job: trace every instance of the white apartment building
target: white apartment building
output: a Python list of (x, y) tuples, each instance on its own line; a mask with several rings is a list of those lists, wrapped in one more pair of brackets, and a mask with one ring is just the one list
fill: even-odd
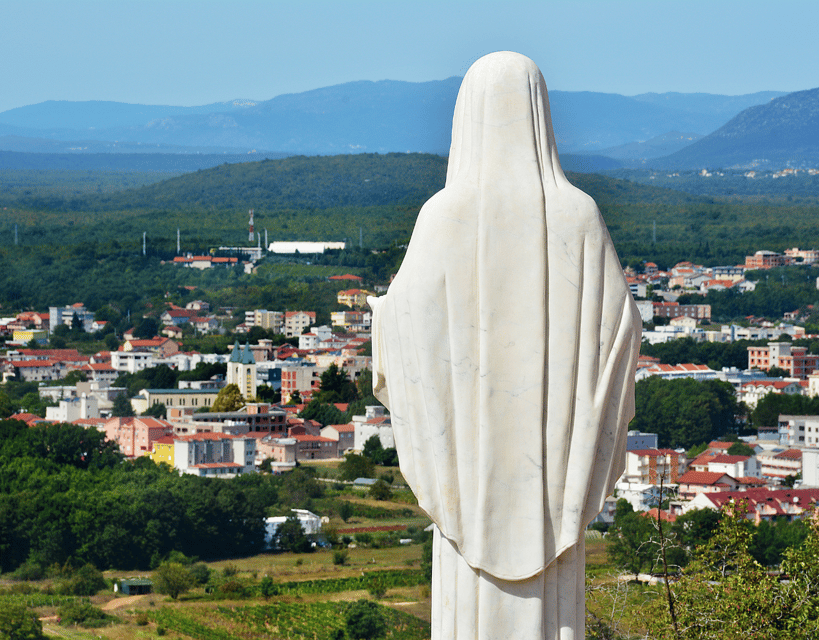
[(174, 438), (174, 466), (184, 473), (207, 477), (234, 477), (243, 473), (255, 472), (256, 438), (218, 433), (198, 433)]

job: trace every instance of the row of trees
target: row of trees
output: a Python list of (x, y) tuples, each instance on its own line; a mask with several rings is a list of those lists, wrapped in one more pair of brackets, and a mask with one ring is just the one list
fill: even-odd
[(306, 470), (298, 469), (284, 476), (248, 474), (229, 481), (181, 475), (146, 458), (123, 462), (120, 452), (98, 430), (63, 424), (29, 428), (20, 421), (1, 421), (0, 426), (0, 569), (8, 572), (28, 563), (44, 570), (53, 565), (92, 563), (99, 568), (146, 569), (173, 550), (204, 559), (251, 555), (263, 550), (265, 515), (287, 512), (294, 507), (309, 508), (311, 500), (319, 499), (325, 489)]

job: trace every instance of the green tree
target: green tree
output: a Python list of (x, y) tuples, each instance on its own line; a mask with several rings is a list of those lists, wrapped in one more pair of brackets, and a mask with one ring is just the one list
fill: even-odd
[(384, 449), (380, 439), (378, 435), (372, 435), (365, 443), (362, 451), (363, 455), (367, 457), (377, 464), (379, 461)]
[(0, 419), (6, 419), (15, 412), (14, 406), (11, 400), (8, 395), (4, 390), (0, 389)]
[(347, 403), (351, 402), (357, 398), (358, 392), (355, 384), (349, 377), (347, 373), (343, 368), (339, 369), (335, 363), (332, 363), (327, 370), (322, 373), (320, 379), (320, 390), (315, 398), (325, 403)]
[(390, 487), (383, 479), (378, 479), (371, 487), (369, 493), (370, 497), (380, 501), (389, 500), (392, 496), (392, 492)]
[(124, 393), (120, 393), (116, 397), (113, 403), (112, 412), (112, 417), (128, 417), (135, 416), (135, 412), (131, 404), (131, 402)]
[(167, 411), (166, 405), (163, 403), (158, 403), (151, 406), (140, 415), (146, 416), (150, 416), (163, 419), (166, 417)]
[(635, 512), (629, 502), (621, 498), (617, 503), (613, 526), (609, 530), (609, 543), (607, 547), (607, 553), (610, 560), (620, 569), (636, 575), (646, 570), (651, 571), (656, 565), (660, 549), (656, 530), (650, 518)]
[(373, 462), (367, 457), (353, 453), (345, 454), (345, 458), (339, 466), (340, 478), (344, 480), (352, 481), (360, 477), (369, 478), (374, 477), (375, 469)]
[(315, 398), (309, 403), (299, 415), (302, 418), (314, 420), (325, 426), (332, 424), (342, 424), (346, 423), (345, 416), (339, 409), (332, 404), (325, 403)]
[(276, 532), (276, 546), (281, 550), (296, 553), (304, 553), (312, 550), (309, 538), (305, 533), (303, 528), (297, 516), (293, 514), (288, 516), (285, 522), (280, 524)]
[(755, 454), (753, 448), (743, 442), (735, 442), (728, 448), (727, 453), (728, 455), (737, 456), (754, 456)]
[(245, 403), (237, 384), (229, 384), (220, 390), (211, 408), (211, 412), (227, 412), (238, 411)]
[(638, 382), (635, 388), (636, 415), (630, 425), (631, 429), (657, 433), (660, 446), (689, 448), (697, 444), (710, 441), (737, 430), (737, 417), (740, 411), (733, 388), (729, 383), (717, 380), (697, 381), (690, 378), (675, 380), (665, 380), (655, 375)]
[(144, 317), (139, 320), (134, 328), (133, 335), (137, 338), (146, 339), (150, 339), (156, 336), (159, 330), (159, 324), (156, 319), (149, 317)]
[(42, 640), (46, 638), (42, 631), (42, 625), (36, 613), (30, 610), (25, 605), (5, 600), (0, 606), (0, 637), (4, 640)]
[(169, 595), (172, 599), (176, 599), (182, 594), (188, 591), (194, 585), (194, 579), (187, 567), (178, 562), (164, 562), (153, 572), (152, 576), (154, 584), (158, 592), (162, 594)]
[(75, 369), (69, 372), (62, 380), (62, 384), (66, 386), (75, 386), (79, 382), (88, 382), (87, 374), (83, 371)]
[(722, 512), (719, 528), (705, 545), (697, 548), (694, 559), (685, 569), (681, 578), (673, 586), (674, 617), (666, 604), (655, 603), (646, 618), (653, 637), (665, 639), (677, 638), (742, 640), (749, 638), (789, 638), (794, 636), (784, 634), (783, 622), (787, 615), (787, 604), (778, 581), (772, 577), (754, 560), (749, 551), (753, 535), (753, 525), (745, 519), (746, 504), (742, 501), (726, 507)]
[(68, 581), (63, 585), (61, 590), (71, 595), (80, 596), (93, 596), (101, 590), (106, 588), (107, 585), (102, 573), (94, 565), (89, 563), (74, 572)]
[(346, 616), (347, 631), (350, 637), (356, 640), (370, 640), (385, 636), (387, 629), (386, 620), (377, 603), (368, 600), (360, 599), (349, 607)]
[(355, 508), (350, 502), (346, 500), (342, 500), (339, 506), (339, 515), (343, 522), (347, 523), (354, 513)]
[(790, 372), (782, 368), (775, 366), (773, 366), (768, 369), (767, 373), (768, 377), (775, 378), (786, 378), (791, 376)]

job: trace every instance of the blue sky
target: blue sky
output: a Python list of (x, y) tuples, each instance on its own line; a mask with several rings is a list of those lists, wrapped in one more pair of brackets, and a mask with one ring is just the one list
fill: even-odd
[(764, 90), (793, 91), (819, 87), (815, 29), (819, 21), (819, 2), (803, 0), (764, 1), (754, 0), (576, 0), (502, 1), (353, 0), (330, 2), (322, 0), (0, 0), (0, 111), (48, 100), (108, 100), (146, 104), (198, 105), (240, 98), (259, 100), (355, 80), (392, 80), (425, 81), (463, 75), (473, 61), (492, 50), (509, 49), (529, 55), (540, 65), (550, 89), (632, 94), (667, 91), (742, 94)]

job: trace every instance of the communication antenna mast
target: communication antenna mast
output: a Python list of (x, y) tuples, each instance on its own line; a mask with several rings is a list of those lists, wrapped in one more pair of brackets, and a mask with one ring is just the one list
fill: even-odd
[(177, 255), (180, 254), (181, 249), (180, 248), (180, 230), (178, 227), (177, 232)]
[(249, 209), (249, 234), (248, 238), (249, 242), (253, 242), (254, 238), (254, 209)]
[(265, 248), (266, 250), (269, 246), (268, 239), (268, 231), (266, 227), (265, 230)]
[(146, 232), (143, 232), (143, 238), (142, 255), (145, 256), (146, 254)]
[(17, 223), (15, 223), (14, 234), (14, 243), (16, 247), (18, 244), (18, 227)]

